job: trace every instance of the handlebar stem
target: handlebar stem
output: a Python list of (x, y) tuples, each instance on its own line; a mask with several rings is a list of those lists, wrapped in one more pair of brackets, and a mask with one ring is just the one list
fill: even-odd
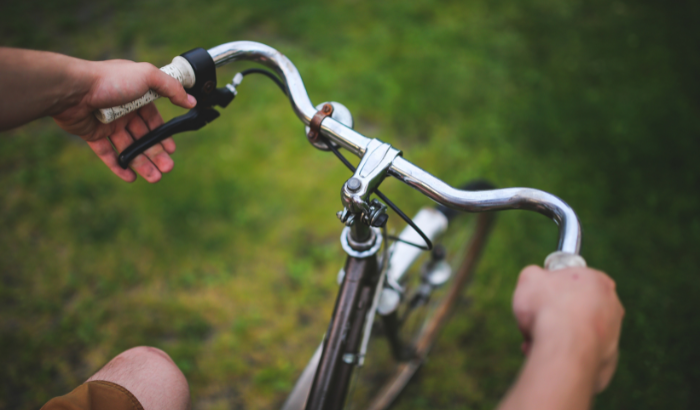
[(391, 147), (392, 146), (377, 139), (372, 139), (366, 148), (366, 152), (353, 175), (343, 186), (341, 193), (341, 200), (345, 208), (352, 213), (359, 214), (367, 211), (370, 196), (387, 175), (387, 171), (392, 164), (395, 158), (401, 154), (401, 152)]

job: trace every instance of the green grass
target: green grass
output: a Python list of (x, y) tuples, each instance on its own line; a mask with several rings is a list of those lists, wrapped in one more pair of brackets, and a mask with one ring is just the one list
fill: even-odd
[[(352, 110), (358, 132), (392, 143), (411, 161), (452, 184), (485, 176), (500, 186), (533, 186), (559, 195), (577, 210), (585, 230), (583, 253), (590, 265), (607, 271), (615, 279), (626, 310), (619, 373), (595, 406), (602, 409), (698, 408), (694, 390), (700, 381), (696, 306), (700, 296), (698, 245), (700, 101), (699, 8), (693, 3), (528, 0), (519, 2), (481, 1), (288, 2), (70, 1), (60, 3), (29, 1), (0, 5), (0, 45), (54, 50), (87, 59), (128, 58), (163, 65), (182, 51), (243, 39), (264, 42), (282, 51), (298, 66), (313, 101), (338, 100)], [(310, 148), (300, 124), (274, 86), (262, 78), (249, 79), (221, 118), (201, 131), (176, 137), (175, 170), (156, 185), (123, 183), (110, 174), (83, 142), (62, 132), (48, 119), (2, 134), (0, 146), (0, 408), (29, 409), (72, 389), (120, 351), (146, 343), (166, 350), (188, 376), (196, 409), (277, 407), (323, 334), (336, 292), (335, 275), (342, 262), (335, 211), (341, 209), (337, 191), (349, 173), (332, 156)], [(422, 372), (415, 387), (401, 403), (401, 408), (492, 408), (507, 389), (521, 363), (518, 334), (510, 314), (510, 296), (520, 267), (541, 261), (556, 243), (556, 227), (539, 215), (508, 211), (500, 216), (473, 288), (467, 318), (454, 321), (446, 330), (437, 355)], [(382, 188), (410, 214), (428, 202), (391, 179)], [(165, 118), (182, 112), (159, 101)], [(219, 70), (221, 84), (237, 70)]]

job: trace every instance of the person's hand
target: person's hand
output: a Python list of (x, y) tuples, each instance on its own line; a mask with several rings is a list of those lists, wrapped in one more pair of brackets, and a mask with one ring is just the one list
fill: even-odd
[(570, 268), (554, 271), (548, 271), (536, 266), (529, 266), (522, 271), (513, 297), (513, 310), (520, 329), (524, 336), (523, 351), (527, 354), (539, 345), (544, 345), (553, 350), (561, 346), (565, 346), (566, 351), (580, 353), (585, 359), (586, 365), (593, 364), (591, 386), (595, 392), (600, 392), (608, 385), (615, 371), (618, 355), (618, 344), (624, 310), (617, 296), (614, 281), (604, 273), (590, 268)]
[(118, 164), (115, 149), (120, 152), (127, 148), (133, 141), (140, 138), (163, 123), (162, 118), (153, 103), (147, 105), (108, 124), (101, 124), (93, 114), (97, 109), (113, 107), (133, 101), (152, 89), (175, 104), (184, 108), (193, 108), (196, 104), (195, 98), (187, 94), (179, 82), (150, 64), (119, 60), (96, 62), (76, 60), (75, 72), (87, 79), (86, 93), (74, 104), (53, 115), (55, 122), (63, 129), (84, 139), (101, 160), (118, 176), (129, 183), (136, 179), (135, 171), (150, 183), (158, 182), (164, 173), (169, 172), (173, 167), (173, 161), (170, 156), (175, 150), (175, 144), (172, 138), (168, 138), (150, 148), (133, 160), (131, 164), (132, 169), (122, 169)]

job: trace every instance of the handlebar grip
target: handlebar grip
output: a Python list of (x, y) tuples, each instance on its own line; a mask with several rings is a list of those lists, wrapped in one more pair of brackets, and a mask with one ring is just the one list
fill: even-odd
[(587, 265), (584, 259), (579, 255), (567, 252), (557, 251), (548, 255), (545, 261), (544, 266), (546, 270), (553, 271), (558, 270), (570, 267), (586, 267)]
[[(107, 124), (155, 100), (160, 97), (155, 91), (149, 90), (146, 94), (134, 101), (118, 106), (110, 108), (100, 109), (94, 113), (96, 118), (102, 123)], [(171, 63), (159, 69), (176, 79), (186, 88), (190, 88), (194, 86), (196, 78), (194, 69), (187, 59), (181, 56), (176, 56)]]

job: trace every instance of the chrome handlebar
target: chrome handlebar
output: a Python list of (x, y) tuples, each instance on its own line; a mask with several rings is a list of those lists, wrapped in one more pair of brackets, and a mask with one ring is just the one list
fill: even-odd
[[(388, 174), (393, 176), (439, 203), (462, 211), (475, 212), (514, 209), (525, 209), (540, 213), (554, 220), (559, 227), (559, 253), (578, 255), (581, 241), (581, 230), (579, 221), (573, 209), (559, 198), (543, 191), (529, 188), (512, 188), (483, 191), (465, 191), (456, 189), (397, 155), (388, 170)], [(293, 110), (306, 126), (317, 112), (309, 98), (298, 70), (288, 58), (276, 50), (261, 43), (246, 41), (238, 41), (220, 45), (208, 50), (217, 67), (236, 61), (244, 60), (257, 62), (266, 66), (276, 72), (285, 83)], [(321, 133), (332, 141), (361, 158), (365, 155), (368, 146), (372, 140), (349, 128), (330, 117), (326, 117), (321, 124)], [(581, 258), (577, 256), (579, 263), (585, 264)]]

